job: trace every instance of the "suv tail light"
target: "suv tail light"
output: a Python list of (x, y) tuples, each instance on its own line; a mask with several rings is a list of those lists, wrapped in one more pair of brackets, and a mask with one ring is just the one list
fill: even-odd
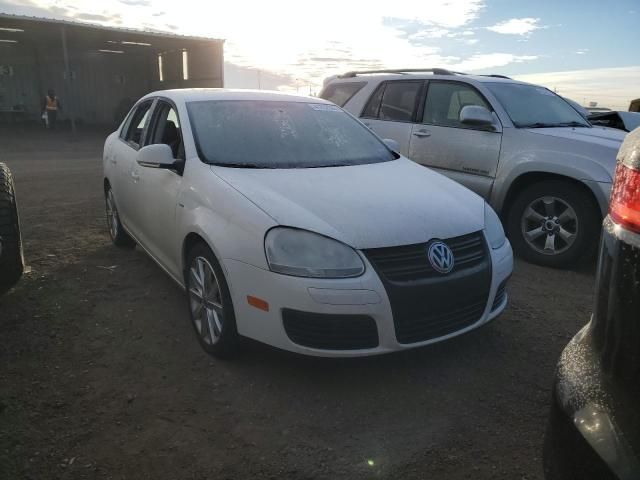
[(616, 169), (614, 185), (612, 190), (609, 213), (613, 221), (633, 231), (640, 232), (640, 171), (632, 168), (620, 162)]

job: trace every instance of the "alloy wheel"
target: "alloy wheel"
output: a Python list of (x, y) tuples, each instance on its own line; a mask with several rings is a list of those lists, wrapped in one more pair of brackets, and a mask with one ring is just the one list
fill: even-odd
[(529, 247), (539, 253), (547, 255), (557, 255), (569, 249), (576, 242), (579, 226), (578, 217), (575, 211), (566, 201), (554, 196), (545, 196), (533, 200), (524, 211), (521, 221), (521, 232)]
[(192, 320), (198, 334), (206, 345), (214, 345), (219, 341), (224, 329), (224, 314), (222, 302), (221, 288), (213, 268), (207, 259), (201, 256), (197, 256), (193, 260), (190, 267), (188, 277), (188, 288), (189, 302)]

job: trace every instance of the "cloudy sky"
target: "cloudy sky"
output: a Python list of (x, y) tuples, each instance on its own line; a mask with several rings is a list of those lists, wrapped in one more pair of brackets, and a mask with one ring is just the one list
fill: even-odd
[(232, 1), (164, 0), (0, 0), (0, 12), (68, 19), (123, 27), (149, 29), (226, 39), (225, 50), (227, 87), (257, 88), (259, 69), (262, 87), (299, 90), (305, 93), (319, 90), (323, 77), (352, 69), (436, 66), (477, 73), (498, 73), (545, 85), (581, 103), (596, 101), (600, 104), (626, 110), (631, 99), (640, 97), (640, 56), (634, 48), (640, 43), (640, 3), (636, 0), (597, 1), (591, 0), (572, 1), (454, 0), (325, 0), (321, 2), (305, 2), (298, 0), (236, 0)]

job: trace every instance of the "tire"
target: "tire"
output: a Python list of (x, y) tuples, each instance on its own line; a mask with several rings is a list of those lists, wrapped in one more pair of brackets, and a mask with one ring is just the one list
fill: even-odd
[(4, 293), (10, 288), (17, 283), (22, 274), (24, 269), (23, 250), (14, 185), (12, 176), (8, 168), (4, 163), (0, 163), (0, 294)]
[[(203, 243), (197, 243), (188, 251), (184, 274), (187, 291), (187, 305), (191, 322), (201, 347), (212, 356), (219, 358), (228, 358), (234, 355), (238, 349), (238, 336), (233, 305), (228, 285), (221, 267), (215, 256), (209, 247)], [(200, 278), (204, 276), (204, 294)]]
[(122, 248), (131, 248), (135, 247), (136, 243), (128, 234), (123, 227), (120, 221), (113, 192), (110, 186), (108, 185), (105, 190), (105, 207), (108, 231), (113, 244)]
[(529, 185), (517, 196), (507, 215), (507, 233), (516, 254), (531, 263), (557, 268), (572, 266), (592, 259), (598, 245), (601, 219), (599, 208), (594, 200), (587, 191), (572, 183), (560, 180), (551, 180)]

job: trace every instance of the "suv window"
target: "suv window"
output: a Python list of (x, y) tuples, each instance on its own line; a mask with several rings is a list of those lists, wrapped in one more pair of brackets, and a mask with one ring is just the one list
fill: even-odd
[(163, 101), (159, 101), (156, 107), (155, 121), (152, 134), (149, 137), (147, 144), (167, 144), (172, 150), (174, 158), (184, 158), (184, 152), (180, 124), (177, 113), (173, 107), (168, 103)]
[(422, 84), (420, 81), (390, 81), (383, 85), (376, 90), (369, 101), (363, 112), (363, 117), (376, 118), (383, 120), (400, 121), (409, 122), (413, 120), (416, 105), (416, 101)]
[(142, 137), (149, 115), (150, 109), (154, 101), (150, 100), (141, 104), (135, 108), (131, 115), (131, 118), (126, 128), (126, 132), (123, 139), (133, 147), (137, 149), (141, 147)]
[(492, 110), (490, 106), (479, 93), (472, 87), (463, 83), (453, 82), (430, 82), (427, 93), (423, 118), (423, 123), (453, 127), (466, 128), (470, 128), (460, 122), (459, 117), (462, 108), (469, 105), (486, 107), (488, 110)]
[(345, 105), (354, 95), (367, 84), (363, 82), (355, 83), (357, 82), (349, 82), (347, 83), (334, 83), (327, 86), (321, 94), (320, 97), (336, 104), (341, 107)]

